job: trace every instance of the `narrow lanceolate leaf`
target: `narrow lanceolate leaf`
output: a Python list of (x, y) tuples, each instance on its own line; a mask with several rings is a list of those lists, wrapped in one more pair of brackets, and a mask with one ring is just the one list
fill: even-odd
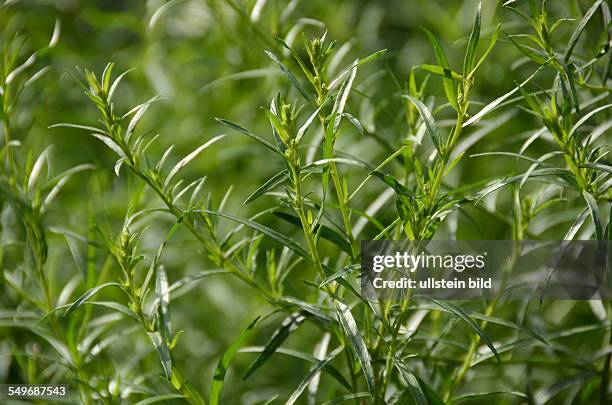
[(220, 402), (220, 396), (224, 381), (225, 376), (230, 363), (238, 350), (249, 336), (260, 318), (258, 317), (250, 323), (246, 329), (242, 331), (237, 340), (227, 349), (218, 363), (213, 378), (210, 399), (210, 405), (218, 405)]
[(322, 287), (330, 283), (335, 280), (342, 278), (346, 275), (350, 273), (355, 270), (358, 270), (361, 266), (358, 264), (353, 264), (355, 265), (350, 265), (328, 277), (320, 283), (319, 287)]
[(331, 362), (344, 348), (340, 346), (328, 355), (314, 367), (310, 371), (300, 383), (291, 395), (285, 404), (286, 405), (293, 405), (298, 399), (313, 378), (319, 374), (321, 370)]
[(453, 70), (445, 69), (437, 65), (426, 64), (416, 65), (416, 68), (444, 77), (449, 78), (455, 80), (462, 80), (463, 76)]
[(215, 118), (215, 120), (221, 124), (230, 128), (251, 138), (257, 141), (273, 152), (280, 154), (279, 150), (269, 142), (260, 137), (256, 135), (250, 131), (237, 124), (227, 120), (220, 118)]
[(612, 107), (612, 103), (610, 103), (597, 108), (584, 115), (572, 128), (568, 136), (572, 136), (578, 129), (593, 116), (600, 112), (610, 108)]
[(506, 395), (513, 396), (525, 399), (529, 399), (527, 395), (521, 392), (515, 391), (493, 391), (491, 392), (482, 392), (468, 393), (457, 396), (453, 398), (452, 403), (459, 403), (464, 401), (475, 400), (481, 400), (485, 397), (493, 396)]
[[(152, 103), (160, 99), (157, 95), (146, 102), (136, 107), (135, 108), (134, 115), (130, 121), (127, 128), (123, 139), (128, 143), (133, 133), (136, 126), (140, 121), (147, 110)], [(126, 114), (126, 115), (130, 115), (131, 111)]]
[(143, 400), (136, 403), (133, 405), (145, 405), (162, 402), (166, 403), (166, 402), (170, 400), (184, 398), (184, 396), (179, 394), (160, 394), (162, 395), (157, 395)]
[(599, 210), (596, 199), (591, 194), (586, 191), (583, 191), (582, 194), (588, 205), (589, 210), (594, 223), (596, 234), (597, 240), (601, 240), (605, 239), (603, 231), (604, 232), (602, 219)]
[[(327, 353), (328, 348), (331, 337), (331, 333), (326, 332), (316, 346), (315, 345), (314, 356), (315, 358), (320, 361), (324, 360)], [(316, 398), (319, 387), (321, 376), (320, 372), (313, 376), (311, 380), (308, 384), (308, 405), (316, 405), (317, 400)]]
[(126, 158), (126, 155), (122, 148), (112, 139), (106, 135), (102, 135), (98, 133), (91, 133), (92, 136), (100, 140), (112, 150), (119, 155), (120, 158)]
[(159, 320), (162, 332), (162, 335), (167, 342), (172, 341), (172, 336), (171, 321), (168, 307), (169, 307), (170, 294), (169, 293), (168, 279), (163, 265), (157, 266), (156, 277), (156, 284), (155, 289), (156, 295), (159, 305), (158, 307), (159, 311)]
[(114, 286), (121, 288), (120, 284), (116, 282), (108, 282), (92, 288), (86, 292), (82, 295), (67, 308), (63, 315), (65, 317), (72, 313), (101, 290), (107, 287)]
[(298, 130), (296, 134), (295, 139), (296, 144), (299, 143), (302, 138), (306, 133), (310, 126), (321, 110), (326, 104), (327, 103), (324, 103), (316, 109), (309, 117), (306, 121)]
[(295, 330), (303, 323), (306, 318), (305, 316), (297, 312), (295, 312), (284, 319), (280, 327), (274, 333), (266, 345), (264, 349), (253, 363), (249, 367), (241, 379), (245, 380), (270, 358), (288, 337)]
[[(334, 230), (326, 225), (318, 224), (314, 230), (315, 233), (318, 233), (319, 237), (327, 240), (333, 243), (343, 251), (350, 254), (352, 253), (350, 244), (344, 237)], [(274, 215), (298, 227), (301, 227), (301, 222), (297, 216), (282, 212), (275, 212)]]
[[(427, 29), (422, 27), (427, 36), (432, 44), (434, 48), (438, 64), (445, 70), (452, 71), (445, 53), (440, 43), (436, 37)], [(453, 80), (448, 78), (443, 78), (443, 85), (446, 96), (449, 102), (455, 110), (458, 110), (457, 98), (456, 93), (454, 86)]]
[(159, 332), (147, 332), (148, 336), (150, 340), (154, 346), (156, 350), (166, 377), (169, 381), (172, 377), (172, 364), (169, 347)]
[(395, 177), (389, 174), (383, 173), (375, 170), (370, 173), (371, 176), (377, 177), (383, 181), (388, 185), (393, 188), (397, 195), (401, 195), (407, 197), (412, 197), (413, 195), (412, 191), (407, 188), (400, 183)]
[(357, 69), (356, 67), (351, 70), (350, 74), (346, 77), (341, 86), (337, 97), (332, 110), (332, 117), (334, 117), (333, 133), (337, 133), (348, 97), (350, 93), (352, 85), (356, 75)]
[(564, 61), (567, 63), (572, 55), (574, 48), (578, 41), (584, 29), (589, 21), (603, 1), (604, 0), (597, 0), (587, 11), (576, 27), (570, 39), (564, 55)]
[(222, 139), (227, 135), (222, 134), (215, 137), (199, 147), (184, 158), (175, 165), (170, 172), (166, 178), (165, 183), (165, 187), (169, 187), (168, 186), (176, 174), (191, 161), (200, 153), (207, 148), (218, 141)]
[(407, 386), (404, 392), (401, 397), (402, 401), (406, 401), (405, 403), (409, 404), (420, 405), (430, 405), (426, 398), (419, 384), (418, 380), (412, 372), (406, 365), (401, 362), (394, 362), (400, 373), (405, 381)]
[(478, 69), (488, 56), (494, 47), (501, 31), (501, 23), (497, 25), (497, 26), (493, 33), (493, 34), (489, 42), (489, 45), (486, 50), (480, 58), (470, 73), (470, 75), (473, 75)]
[(82, 125), (78, 124), (64, 123), (60, 123), (49, 126), (49, 128), (56, 128), (63, 127), (81, 129), (104, 135), (108, 135), (108, 133), (102, 129), (90, 126)]
[(44, 165), (48, 158), (49, 153), (51, 146), (45, 148), (42, 153), (41, 152), (31, 169), (28, 179), (27, 186), (28, 190), (32, 190), (34, 185), (42, 171)]
[(366, 398), (370, 397), (370, 394), (367, 392), (359, 392), (357, 393), (344, 395), (326, 402), (321, 405), (334, 405), (345, 402), (348, 402), (355, 399)]
[(350, 311), (349, 307), (340, 301), (334, 301), (334, 305), (339, 319), (344, 331), (350, 342), (358, 358), (367, 384), (368, 390), (372, 395), (375, 391), (374, 375), (369, 352), (361, 334), (359, 333), (356, 322)]
[[(283, 348), (277, 348), (276, 354), (289, 356), (293, 358), (302, 360), (313, 364), (317, 364), (319, 360), (313, 356), (299, 351)], [(350, 391), (351, 390), (351, 386), (344, 376), (341, 374), (339, 370), (330, 364), (328, 364), (322, 369), (345, 388)], [(260, 353), (264, 351), (266, 347), (258, 346), (251, 347), (246, 347), (239, 350), (240, 353)]]
[(245, 205), (255, 200), (269, 191), (282, 184), (289, 179), (289, 173), (287, 169), (285, 169), (275, 175), (267, 181), (261, 186), (252, 193), (244, 202)]
[(463, 65), (463, 75), (466, 76), (471, 72), (473, 67), (477, 48), (480, 37), (481, 21), (481, 17), (482, 3), (479, 3), (478, 6), (474, 23), (469, 39)]
[(417, 108), (426, 127), (427, 131), (439, 153), (442, 154), (442, 143), (439, 129), (434, 119), (432, 114), (425, 104), (419, 100), (409, 95), (404, 95), (404, 97), (408, 98)]
[(484, 107), (475, 115), (461, 126), (466, 127), (477, 122), (485, 116), (494, 110), (502, 103), (509, 98), (514, 94), (520, 90), (520, 88), (524, 86), (543, 69), (545, 65), (541, 65), (537, 70), (518, 86), (509, 92), (499, 97)]
[(439, 299), (435, 298), (425, 297), (421, 297), (421, 298), (429, 300), (436, 304), (444, 309), (449, 311), (462, 320), (466, 323), (479, 335), (482, 340), (491, 350), (491, 351), (495, 356), (498, 361), (502, 362), (496, 349), (488, 335), (482, 329), (463, 309), (452, 303), (446, 300)]
[(312, 95), (308, 92), (294, 75), (279, 59), (273, 52), (265, 51), (266, 55), (278, 65), (284, 75), (289, 79), (291, 83), (302, 95), (302, 96), (313, 105), (314, 101)]
[(292, 239), (270, 228), (251, 220), (220, 212), (206, 210), (202, 211), (206, 213), (223, 217), (242, 224), (255, 230), (275, 240), (293, 251), (305, 259), (309, 262), (312, 262), (310, 255), (296, 242)]

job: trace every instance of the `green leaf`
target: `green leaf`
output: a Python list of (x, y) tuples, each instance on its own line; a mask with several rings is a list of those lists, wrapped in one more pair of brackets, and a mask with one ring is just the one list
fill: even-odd
[(234, 356), (245, 341), (250, 335), (257, 322), (259, 321), (260, 317), (257, 317), (243, 330), (236, 341), (227, 349), (218, 363), (214, 373), (210, 397), (210, 405), (219, 405), (221, 390), (222, 389), (226, 372)]
[(269, 191), (282, 184), (289, 179), (289, 173), (287, 169), (284, 169), (265, 182), (264, 184), (257, 189), (245, 200), (243, 204), (245, 205), (255, 200)]
[(320, 288), (328, 284), (337, 279), (342, 278), (346, 275), (356, 270), (360, 269), (361, 266), (358, 264), (354, 264), (348, 266), (326, 278), (326, 279), (321, 282), (319, 286)]
[(170, 352), (168, 345), (159, 332), (148, 332), (147, 334), (151, 342), (154, 346), (158, 354), (165, 375), (168, 380), (171, 380), (172, 376), (172, 364)]
[(480, 37), (481, 21), (481, 16), (482, 4), (483, 3), (479, 2), (474, 23), (469, 39), (463, 65), (463, 75), (466, 76), (471, 72), (473, 67), (477, 48)]
[[(317, 224), (314, 230), (314, 233), (318, 233), (320, 237), (327, 240), (331, 242), (337, 246), (343, 251), (349, 254), (352, 254), (352, 252), (350, 244), (344, 237), (334, 230), (327, 226), (322, 224)], [(274, 215), (284, 220), (289, 223), (301, 228), (301, 222), (297, 216), (282, 212), (274, 212)]]
[(136, 314), (131, 310), (125, 306), (121, 304), (115, 302), (99, 301), (89, 301), (84, 303), (84, 304), (104, 307), (112, 309), (140, 323), (140, 320)]
[(332, 112), (332, 117), (334, 121), (333, 128), (333, 133), (336, 134), (338, 130), (348, 97), (350, 93), (352, 85), (356, 76), (357, 67), (356, 67), (351, 70), (349, 75), (345, 79), (342, 83), (333, 107)]
[(397, 194), (408, 197), (413, 197), (413, 193), (409, 189), (404, 186), (393, 176), (389, 174), (384, 173), (374, 170), (369, 175), (377, 177), (393, 188), (396, 193)]
[(455, 80), (462, 80), (463, 76), (453, 70), (445, 69), (437, 65), (426, 64), (416, 65), (416, 68), (447, 78)]
[(530, 59), (537, 63), (541, 65), (545, 64), (547, 61), (547, 55), (541, 51), (526, 45), (522, 44), (514, 39), (514, 35), (507, 35), (508, 39), (513, 43), (518, 50)]
[(468, 393), (457, 396), (452, 399), (452, 403), (456, 403), (461, 402), (468, 400), (478, 400), (484, 397), (494, 396), (501, 395), (509, 395), (525, 399), (529, 399), (527, 395), (521, 392), (515, 391), (494, 391), (492, 392), (486, 392)]
[(321, 405), (335, 405), (343, 402), (347, 402), (354, 399), (366, 398), (370, 398), (370, 394), (367, 392), (357, 392), (359, 393), (349, 394), (345, 395), (331, 400), (324, 403)]
[(461, 319), (477, 333), (483, 341), (491, 350), (491, 351), (495, 356), (499, 363), (501, 359), (496, 349), (488, 335), (482, 329), (463, 309), (456, 305), (446, 300), (436, 298), (426, 297), (420, 297), (423, 299), (429, 300), (444, 309), (448, 310), (456, 316)]
[(278, 154), (280, 154), (279, 150), (269, 142), (258, 136), (248, 130), (237, 124), (227, 120), (220, 118), (215, 118), (215, 120), (221, 124), (230, 128), (251, 138), (256, 140), (270, 150)]
[(595, 228), (597, 240), (605, 240), (604, 233), (603, 224), (602, 220), (596, 200), (591, 194), (586, 191), (582, 192), (583, 197), (587, 203)]
[(158, 308), (159, 312), (158, 317), (158, 321), (160, 324), (160, 328), (162, 331), (162, 335), (166, 342), (170, 342), (172, 338), (171, 320), (168, 307), (169, 305), (170, 296), (167, 276), (163, 265), (157, 266), (156, 275), (156, 284), (155, 289), (157, 300), (159, 304)]
[[(435, 52), (438, 64), (445, 70), (452, 71), (447, 59), (446, 55), (439, 41), (430, 31), (423, 27), (421, 27), (424, 31), (432, 44)], [(443, 85), (444, 89), (447, 99), (453, 108), (458, 111), (459, 109), (457, 102), (457, 97), (456, 92), (454, 86), (453, 80), (448, 78), (443, 78)]]
[(590, 168), (604, 172), (612, 174), (612, 166), (607, 165), (599, 163), (587, 163), (580, 166)]
[(545, 65), (541, 65), (537, 70), (518, 86), (509, 92), (499, 97), (481, 109), (477, 114), (472, 117), (462, 125), (464, 128), (468, 126), (477, 122), (485, 116), (494, 110), (502, 103), (518, 91), (524, 86), (543, 69)]
[(204, 150), (213, 144), (222, 139), (227, 135), (222, 134), (217, 136), (216, 136), (196, 149), (188, 155), (179, 161), (171, 170), (165, 180), (164, 185), (167, 188), (176, 174), (199, 154)]
[(340, 301), (335, 300), (334, 303), (339, 320), (353, 348), (361, 365), (362, 371), (366, 380), (368, 390), (372, 395), (375, 391), (374, 374), (369, 353), (366, 345), (361, 335), (358, 330), (356, 322), (350, 311), (349, 307)]
[(604, 0), (596, 0), (593, 4), (585, 14), (578, 24), (573, 33), (568, 43), (564, 57), (564, 61), (567, 63), (569, 60), (574, 49), (574, 48), (587, 24), (598, 8), (603, 1)]
[[(313, 364), (317, 364), (319, 360), (311, 355), (294, 350), (283, 348), (277, 348), (275, 351), (276, 354), (281, 354), (305, 361)], [(348, 382), (336, 368), (330, 364), (328, 364), (322, 369), (348, 390), (351, 390), (351, 386)], [(246, 347), (238, 351), (241, 353), (261, 353), (267, 348), (260, 346), (256, 346), (254, 347)]]
[(291, 83), (309, 103), (314, 104), (314, 100), (312, 96), (302, 85), (299, 81), (294, 75), (280, 60), (273, 52), (265, 51), (266, 55), (278, 65), (284, 75), (288, 78)]
[(340, 353), (341, 353), (344, 348), (341, 346), (336, 349), (327, 355), (324, 360), (320, 361), (315, 367), (313, 367), (293, 392), (285, 404), (286, 405), (293, 405), (298, 399), (313, 378)]
[(114, 286), (121, 288), (123, 287), (117, 282), (109, 282), (102, 284), (92, 288), (86, 292), (82, 295), (67, 308), (63, 315), (64, 318), (69, 315), (77, 309), (84, 303), (96, 294), (103, 289), (107, 287)]
[(423, 405), (430, 405), (426, 398), (421, 388), (417, 379), (410, 369), (402, 362), (394, 361), (395, 365), (399, 371), (402, 377), (406, 381), (407, 386), (400, 398), (401, 403), (405, 403), (402, 401), (407, 401), (406, 404)]
[(486, 59), (494, 47), (498, 39), (499, 35), (501, 31), (501, 24), (502, 23), (498, 24), (489, 42), (489, 45), (484, 53), (471, 71), (468, 76), (470, 76), (474, 74)]
[(587, 121), (593, 116), (598, 113), (612, 107), (612, 103), (611, 103), (599, 107), (591, 111), (583, 116), (571, 129), (568, 135), (568, 137), (570, 137)]
[(298, 312), (296, 312), (291, 314), (283, 320), (281, 326), (275, 331), (270, 339), (266, 344), (265, 348), (256, 359), (249, 367), (241, 379), (245, 380), (255, 371), (269, 359), (289, 336), (294, 331), (303, 323), (306, 317)]
[(272, 229), (254, 221), (229, 214), (208, 210), (202, 210), (201, 212), (222, 217), (242, 224), (259, 232), (275, 240), (293, 251), (305, 259), (310, 263), (312, 263), (312, 259), (307, 251), (306, 251), (296, 242), (292, 239)]
[(378, 58), (387, 52), (387, 49), (384, 49), (377, 51), (370, 55), (365, 58), (361, 59), (355, 63), (354, 63), (347, 69), (340, 74), (340, 75), (330, 82), (328, 89), (332, 89), (343, 79), (345, 75), (349, 74), (353, 69), (357, 67), (370, 62)]
[(182, 395), (178, 394), (160, 394), (162, 395), (157, 395), (143, 400), (136, 403), (133, 405), (146, 405), (155, 403), (160, 402), (165, 402), (174, 399), (186, 398)]
[(120, 158), (126, 158), (126, 155), (122, 148), (112, 139), (109, 136), (101, 135), (97, 133), (91, 133), (91, 137), (92, 136), (100, 140), (107, 146), (112, 150), (119, 155)]
[(443, 153), (442, 148), (442, 142), (441, 138), (440, 131), (435, 121), (431, 112), (424, 103), (417, 99), (409, 95), (404, 95), (403, 97), (407, 98), (416, 106), (427, 129), (427, 131), (440, 155)]

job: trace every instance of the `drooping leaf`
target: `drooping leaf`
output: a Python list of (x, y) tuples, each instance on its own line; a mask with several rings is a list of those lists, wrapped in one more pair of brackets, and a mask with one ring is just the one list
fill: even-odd
[(172, 364), (170, 352), (168, 345), (164, 338), (163, 338), (159, 332), (148, 332), (147, 334), (151, 342), (155, 348), (157, 352), (158, 356), (163, 368), (165, 377), (170, 381), (172, 377)]
[(284, 246), (286, 246), (305, 259), (310, 263), (312, 259), (307, 251), (306, 251), (296, 242), (292, 239), (272, 229), (254, 221), (229, 214), (208, 210), (203, 210), (205, 213), (222, 217), (240, 223), (257, 231), (275, 240)]
[(484, 107), (476, 114), (461, 126), (466, 127), (477, 122), (490, 112), (494, 110), (502, 103), (518, 91), (522, 87), (526, 85), (533, 77), (542, 70), (545, 65), (541, 65), (537, 70), (518, 86), (509, 92), (499, 97)]
[(289, 336), (294, 331), (303, 323), (306, 317), (298, 312), (296, 312), (291, 314), (283, 320), (281, 326), (275, 331), (270, 339), (266, 344), (265, 348), (256, 359), (249, 367), (242, 377), (244, 381), (255, 371), (269, 359)]
[(400, 398), (401, 403), (411, 404), (416, 405), (430, 405), (426, 398), (421, 388), (417, 379), (410, 369), (402, 362), (394, 361), (395, 365), (398, 369), (407, 386)]
[(311, 380), (328, 364), (340, 353), (341, 353), (344, 348), (341, 346), (327, 355), (324, 360), (320, 361), (315, 367), (313, 367), (293, 392), (285, 404), (286, 405), (293, 405), (298, 399), (308, 385)]
[(273, 52), (265, 51), (266, 55), (279, 66), (284, 75), (288, 78), (291, 83), (310, 104), (314, 104), (314, 100), (312, 96), (303, 86), (295, 76), (280, 60)]
[(570, 39), (564, 55), (564, 61), (567, 63), (572, 55), (574, 48), (587, 24), (596, 11), (603, 1), (604, 0), (596, 0), (592, 5), (587, 11), (574, 30)]
[(427, 107), (419, 100), (409, 95), (404, 95), (404, 97), (408, 98), (417, 108), (426, 127), (428, 133), (431, 138), (434, 145), (440, 154), (444, 153), (442, 152), (442, 142), (439, 129), (432, 114)]
[[(333, 243), (343, 251), (349, 254), (353, 253), (352, 252), (350, 244), (344, 237), (337, 232), (331, 228), (325, 225), (319, 223), (314, 230), (320, 237), (329, 241)], [(274, 215), (298, 227), (301, 227), (301, 223), (298, 217), (284, 212), (274, 212)]]
[(77, 309), (84, 303), (104, 288), (112, 286), (123, 288), (120, 284), (116, 282), (108, 282), (103, 284), (96, 286), (90, 289), (82, 295), (67, 308), (63, 315), (64, 318), (69, 315)]
[(463, 76), (455, 71), (443, 68), (437, 65), (426, 64), (416, 65), (416, 68), (432, 73), (436, 75), (448, 78), (455, 80), (462, 80)]
[(245, 205), (255, 200), (269, 191), (282, 184), (289, 179), (289, 173), (287, 169), (285, 169), (275, 175), (268, 180), (261, 186), (257, 189), (245, 200), (243, 204)]
[(590, 211), (591, 217), (594, 223), (597, 240), (603, 240), (605, 239), (604, 235), (604, 231), (602, 219), (599, 210), (597, 202), (593, 196), (593, 195), (586, 191), (582, 192), (583, 197), (587, 203), (588, 207)]
[[(275, 350), (275, 353), (306, 361), (312, 364), (317, 364), (319, 360), (313, 356), (302, 352), (290, 349), (280, 347)], [(327, 373), (349, 391), (351, 387), (346, 379), (337, 368), (330, 364), (328, 364), (321, 369)], [(246, 347), (239, 350), (240, 353), (261, 353), (267, 348), (262, 346), (256, 346), (254, 347)]]
[(352, 348), (357, 356), (361, 365), (362, 371), (365, 378), (368, 389), (371, 394), (375, 393), (374, 373), (372, 368), (370, 355), (366, 345), (357, 327), (356, 321), (352, 315), (348, 306), (340, 301), (335, 300), (334, 303), (338, 317), (343, 329), (351, 344)]
[(279, 150), (269, 142), (260, 137), (256, 135), (250, 131), (237, 124), (227, 120), (220, 118), (215, 118), (215, 120), (221, 124), (230, 128), (251, 138), (256, 140), (267, 148), (275, 153), (280, 154)]
[(426, 297), (422, 297), (420, 298), (428, 300), (445, 309), (449, 311), (459, 318), (461, 319), (477, 333), (485, 344), (491, 349), (491, 351), (495, 356), (499, 363), (501, 361), (501, 357), (500, 359), (499, 354), (488, 335), (482, 329), (462, 308), (446, 300), (436, 298)]
[(184, 398), (184, 396), (179, 394), (162, 394), (160, 395), (156, 395), (145, 399), (134, 404), (135, 405), (147, 405), (160, 402), (166, 402), (170, 400)]

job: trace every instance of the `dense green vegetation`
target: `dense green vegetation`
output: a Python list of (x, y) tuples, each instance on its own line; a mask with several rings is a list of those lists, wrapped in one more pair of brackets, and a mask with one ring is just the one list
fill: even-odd
[(69, 384), (73, 395), (69, 403), (314, 404), (437, 404), (448, 403), (593, 404), (610, 402), (611, 309), (609, 301), (507, 300), (503, 294), (491, 300), (459, 301), (412, 299), (396, 302), (372, 302), (361, 297), (359, 286), (360, 239), (506, 239), (610, 239), (612, 235), (611, 88), (611, 12), (607, 1), (593, 0), (428, 1), (185, 0), (129, 2), (13, 1), (0, 5), (0, 233), (0, 383)]

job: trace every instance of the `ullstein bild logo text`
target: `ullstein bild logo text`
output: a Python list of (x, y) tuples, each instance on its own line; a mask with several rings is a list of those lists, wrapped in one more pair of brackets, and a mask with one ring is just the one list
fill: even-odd
[(421, 295), (457, 299), (492, 298), (523, 299), (538, 297), (542, 299), (583, 299), (606, 298), (611, 296), (608, 256), (611, 251), (609, 242), (593, 241), (514, 241), (496, 240), (492, 241), (362, 241), (362, 264), (361, 285), (363, 296), (373, 300), (389, 299), (400, 300), (412, 295)]

